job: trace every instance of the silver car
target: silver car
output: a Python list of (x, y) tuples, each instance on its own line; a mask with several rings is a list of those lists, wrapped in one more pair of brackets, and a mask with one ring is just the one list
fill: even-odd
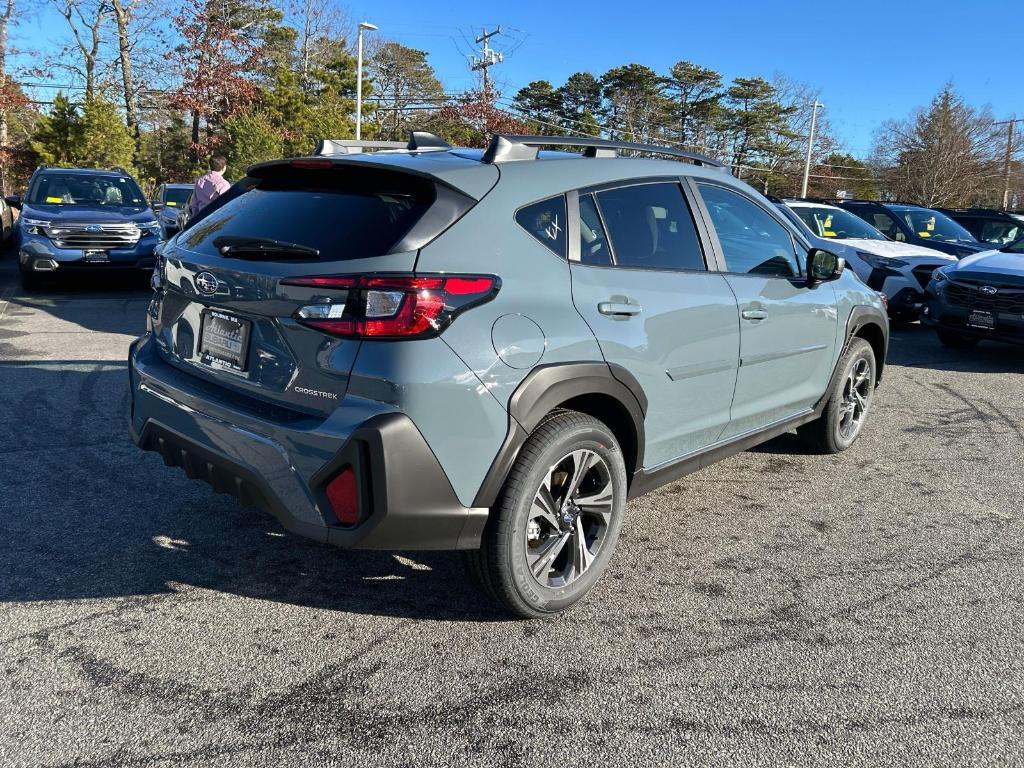
[[(487, 150), (453, 148), (430, 134), (414, 133), (407, 148), (385, 147), (263, 163), (190, 221), (162, 250), (146, 332), (130, 349), (131, 431), (137, 444), (215, 488), (272, 513), (292, 532), (344, 548), (463, 550), (482, 587), (512, 613), (533, 618), (562, 611), (586, 595), (607, 568), (626, 517), (626, 500), (792, 429), (815, 450), (834, 453), (850, 448), (864, 426), (885, 361), (889, 326), (881, 301), (829, 251), (814, 247), (764, 197), (709, 158), (661, 147), (565, 137), (495, 136)], [(577, 151), (540, 151), (556, 145)]]

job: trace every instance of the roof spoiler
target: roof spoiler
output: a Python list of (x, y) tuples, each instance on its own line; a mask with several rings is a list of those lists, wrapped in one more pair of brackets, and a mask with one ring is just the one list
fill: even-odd
[(339, 140), (321, 139), (318, 144), (313, 154), (317, 156), (360, 154), (367, 150), (416, 152), (421, 151), (436, 151), (452, 149), (450, 145), (443, 139), (434, 134), (423, 131), (410, 131), (409, 142), (362, 140)]
[(582, 147), (584, 158), (617, 157), (619, 149), (666, 156), (689, 161), (697, 165), (722, 169), (726, 167), (723, 163), (704, 155), (674, 148), (650, 144), (620, 141), (589, 137), (495, 134), (482, 158), (485, 163), (498, 163), (537, 159), (540, 148), (545, 146)]

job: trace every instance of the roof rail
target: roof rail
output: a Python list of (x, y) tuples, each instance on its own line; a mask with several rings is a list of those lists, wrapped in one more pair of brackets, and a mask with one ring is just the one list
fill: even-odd
[(628, 150), (668, 156), (689, 161), (697, 165), (719, 168), (726, 168), (723, 163), (704, 155), (673, 148), (649, 144), (586, 137), (495, 134), (482, 158), (485, 163), (499, 163), (523, 160), (532, 160), (537, 158), (540, 147), (551, 146), (584, 147), (584, 157), (615, 157), (618, 150)]
[(408, 142), (390, 141), (360, 140), (339, 140), (321, 139), (318, 144), (313, 154), (317, 156), (326, 155), (360, 154), (365, 150), (372, 149), (390, 151), (402, 150), (412, 152), (419, 151), (452, 149), (450, 145), (441, 138), (431, 133), (423, 131), (410, 131)]

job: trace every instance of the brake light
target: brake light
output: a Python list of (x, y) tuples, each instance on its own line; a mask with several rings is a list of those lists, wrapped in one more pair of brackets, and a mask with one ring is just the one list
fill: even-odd
[(326, 485), (325, 492), (328, 500), (337, 520), (344, 525), (355, 525), (359, 520), (359, 506), (355, 472), (351, 466), (347, 466)]
[(301, 306), (294, 317), (300, 323), (337, 336), (359, 338), (420, 338), (440, 334), (462, 311), (494, 299), (500, 287), (500, 279), (492, 275), (429, 275), (419, 276), (378, 274), (365, 276), (321, 276), (285, 279), (281, 285), (345, 291), (344, 296), (315, 296), (317, 301)]
[(306, 158), (304, 159), (295, 159), (290, 162), (291, 167), (301, 169), (319, 170), (324, 169), (330, 169), (334, 163), (327, 159), (312, 159)]

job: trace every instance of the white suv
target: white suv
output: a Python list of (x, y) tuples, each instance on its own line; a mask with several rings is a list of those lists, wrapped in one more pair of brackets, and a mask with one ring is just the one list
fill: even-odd
[(892, 240), (857, 216), (839, 207), (820, 202), (800, 200), (784, 200), (784, 204), (791, 209), (815, 236), (840, 243), (848, 247), (843, 255), (849, 255), (848, 264), (869, 287), (886, 295), (889, 305), (889, 313), (894, 317), (912, 318), (919, 314), (925, 298), (924, 291), (935, 269), (957, 262), (955, 257), (930, 248)]

